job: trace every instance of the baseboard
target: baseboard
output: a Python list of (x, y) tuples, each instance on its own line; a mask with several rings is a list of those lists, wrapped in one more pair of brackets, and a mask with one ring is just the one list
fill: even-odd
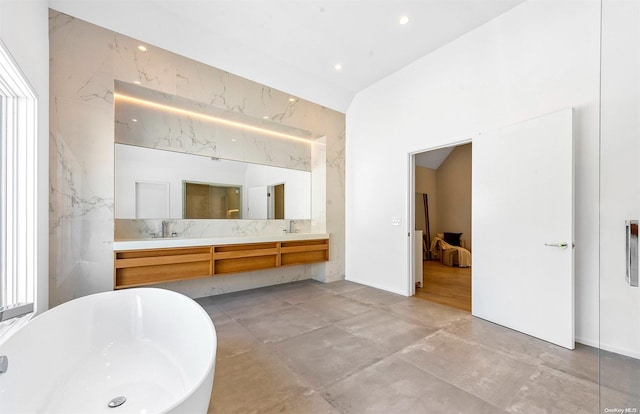
[(574, 341), (583, 345), (589, 346), (595, 348), (599, 348), (599, 342), (596, 340), (588, 339), (586, 338), (576, 337)]
[(613, 345), (604, 343), (604, 344), (596, 340), (584, 338), (580, 338), (576, 337), (575, 341), (578, 343), (589, 346), (609, 352), (629, 357), (636, 359), (640, 359), (640, 352), (635, 351), (625, 348), (620, 347)]
[(406, 291), (400, 291), (376, 284), (370, 283), (369, 281), (365, 281), (354, 279), (356, 278), (345, 277), (345, 280), (364, 285), (389, 292), (401, 295), (407, 297), (409, 296)]
[(604, 343), (606, 344), (600, 344), (600, 349), (617, 354), (618, 354), (636, 359), (640, 359), (640, 353), (626, 348), (622, 348), (614, 345)]

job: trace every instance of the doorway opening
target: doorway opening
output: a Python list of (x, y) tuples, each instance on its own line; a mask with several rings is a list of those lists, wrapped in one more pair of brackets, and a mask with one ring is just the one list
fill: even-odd
[(471, 312), (471, 152), (472, 144), (468, 142), (463, 144), (423, 152), (414, 155), (414, 191), (415, 200), (413, 214), (414, 228), (417, 235), (422, 234), (422, 241), (416, 240), (415, 258), (415, 293), (416, 297)]
[(285, 184), (283, 183), (281, 184), (276, 184), (272, 186), (269, 186), (268, 197), (269, 195), (269, 209), (268, 218), (273, 219), (285, 219)]

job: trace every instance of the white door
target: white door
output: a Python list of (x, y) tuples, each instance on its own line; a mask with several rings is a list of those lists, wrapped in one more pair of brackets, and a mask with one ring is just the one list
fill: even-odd
[(572, 109), (567, 109), (517, 124), (494, 132), (481, 134), (473, 141), (472, 170), (472, 227), (473, 233), (472, 314), (476, 316), (570, 349), (574, 349), (573, 205), (573, 154)]
[(154, 219), (171, 217), (169, 206), (169, 183), (165, 182), (147, 182), (135, 181), (135, 217), (139, 219)]
[(250, 187), (248, 190), (247, 215), (247, 219), (268, 219), (268, 186), (259, 186), (257, 187)]

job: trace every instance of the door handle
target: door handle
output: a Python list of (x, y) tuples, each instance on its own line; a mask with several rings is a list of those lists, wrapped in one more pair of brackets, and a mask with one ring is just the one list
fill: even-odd
[(564, 242), (559, 242), (561, 243), (545, 243), (545, 246), (554, 247), (558, 247), (562, 249), (566, 249), (568, 247), (568, 243)]
[(625, 220), (626, 232), (626, 282), (631, 286), (638, 287), (639, 283), (639, 263), (638, 244), (639, 224), (638, 220)]

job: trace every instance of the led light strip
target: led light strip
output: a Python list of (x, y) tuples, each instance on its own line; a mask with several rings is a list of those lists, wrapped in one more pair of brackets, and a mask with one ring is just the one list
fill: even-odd
[(114, 93), (115, 99), (152, 108), (196, 118), (218, 124), (272, 136), (282, 138), (303, 142), (309, 144), (313, 143), (311, 139), (301, 137), (271, 130), (238, 122), (210, 115), (191, 111), (138, 98), (125, 95), (118, 93)]

